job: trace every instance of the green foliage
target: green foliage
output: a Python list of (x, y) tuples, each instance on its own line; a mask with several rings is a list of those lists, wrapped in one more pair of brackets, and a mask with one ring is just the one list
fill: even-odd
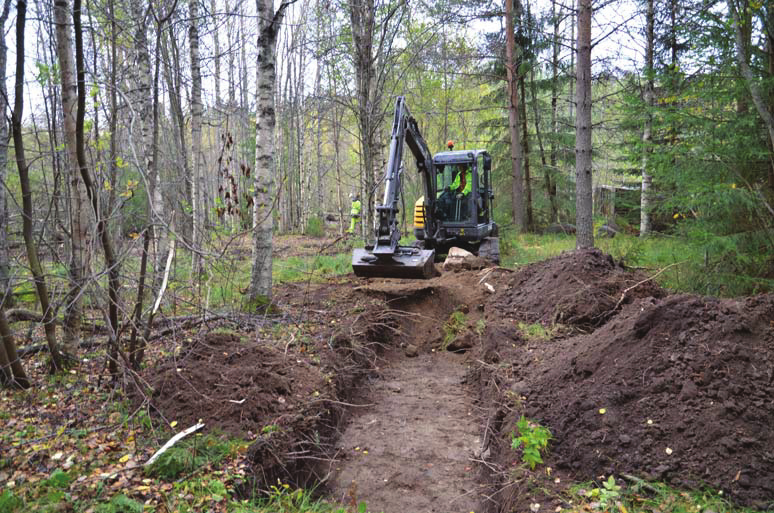
[(551, 438), (551, 434), (549, 430), (535, 422), (527, 419), (522, 415), (517, 423), (518, 435), (515, 431), (511, 433), (511, 446), (514, 450), (522, 448), (522, 461), (527, 464), (534, 470), (535, 466), (543, 463), (541, 452), (547, 449), (548, 442)]
[(518, 324), (518, 328), (522, 335), (529, 340), (542, 341), (548, 340), (552, 338), (556, 329), (554, 328), (547, 328), (540, 323), (534, 323), (530, 324), (519, 322)]
[(443, 332), (444, 334), (442, 344), (442, 348), (445, 350), (457, 336), (465, 330), (467, 318), (465, 314), (461, 311), (454, 311), (443, 325)]
[(197, 435), (190, 439), (182, 441), (165, 452), (159, 458), (146, 472), (151, 476), (156, 476), (168, 481), (174, 480), (183, 475), (188, 474), (203, 466), (218, 463), (234, 451), (234, 442), (221, 439), (211, 434), (206, 435)]
[(94, 509), (94, 513), (143, 513), (143, 504), (124, 495), (120, 494), (113, 497), (109, 502), (97, 505)]
[(333, 276), (346, 274), (352, 271), (351, 264), (351, 255), (347, 253), (332, 256), (324, 255), (320, 255), (312, 257), (293, 257), (275, 260), (273, 267), (273, 282), (278, 283), (305, 281), (309, 280), (316, 281), (320, 281)]
[(313, 237), (321, 237), (325, 235), (325, 225), (324, 220), (320, 217), (310, 217), (307, 222), (304, 232), (305, 235)]
[(616, 484), (615, 478), (611, 475), (602, 483), (602, 487), (596, 487), (586, 492), (586, 497), (590, 498), (595, 500), (597, 508), (604, 511), (615, 504), (621, 498), (621, 486)]
[[(276, 485), (272, 485), (268, 494), (265, 498), (259, 499), (251, 503), (240, 503), (232, 510), (237, 513), (346, 513), (351, 510), (331, 505), (327, 502), (314, 498), (313, 491), (301, 489), (292, 489), (290, 485), (279, 481)], [(357, 505), (356, 513), (367, 513), (367, 504), (361, 500)]]
[(0, 495), (0, 513), (12, 513), (18, 510), (23, 506), (23, 502), (17, 497), (9, 490), (4, 490)]

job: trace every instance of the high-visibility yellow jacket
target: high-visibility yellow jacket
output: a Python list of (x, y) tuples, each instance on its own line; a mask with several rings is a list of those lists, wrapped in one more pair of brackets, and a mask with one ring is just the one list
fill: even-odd
[(352, 202), (351, 207), (350, 215), (353, 216), (359, 216), (362, 208), (360, 200), (356, 200)]
[(470, 169), (466, 168), (465, 170), (457, 175), (452, 183), (451, 190), (455, 192), (461, 192), (464, 196), (470, 193), (472, 189), (472, 179)]

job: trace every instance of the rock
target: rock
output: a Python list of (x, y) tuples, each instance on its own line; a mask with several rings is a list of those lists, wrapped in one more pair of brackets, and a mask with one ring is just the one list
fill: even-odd
[(452, 247), (449, 251), (442, 267), (444, 271), (476, 270), (485, 268), (491, 265), (486, 259), (477, 256), (463, 249), (455, 247)]
[(419, 352), (417, 347), (413, 344), (409, 344), (405, 347), (404, 352), (404, 354), (408, 357), (414, 357), (418, 356)]
[(623, 434), (619, 436), (619, 442), (623, 445), (629, 445), (631, 442), (631, 437), (625, 434)]
[(468, 349), (474, 346), (475, 342), (474, 337), (470, 332), (458, 335), (455, 339), (450, 342), (446, 348), (447, 350), (452, 352), (457, 351), (463, 351)]

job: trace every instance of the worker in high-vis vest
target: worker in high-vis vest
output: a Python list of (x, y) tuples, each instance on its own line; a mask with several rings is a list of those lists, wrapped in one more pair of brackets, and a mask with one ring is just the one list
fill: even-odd
[(355, 229), (360, 220), (360, 215), (362, 206), (357, 194), (354, 195), (350, 194), (350, 197), (352, 201), (350, 213), (351, 219), (350, 227), (346, 232), (350, 234), (355, 234)]

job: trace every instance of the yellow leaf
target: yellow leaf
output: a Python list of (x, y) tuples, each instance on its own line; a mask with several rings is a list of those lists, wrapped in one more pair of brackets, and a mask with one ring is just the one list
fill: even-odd
[(170, 427), (173, 428), (177, 425), (177, 421), (173, 421), (170, 423)]
[(599, 414), (604, 415), (606, 413), (606, 409), (604, 408), (600, 408), (599, 410)]
[(673, 219), (677, 219), (681, 216), (679, 215), (681, 214), (677, 213), (673, 215)]
[(128, 454), (123, 456), (119, 459), (120, 464), (121, 463), (124, 463), (128, 461), (130, 459), (130, 455)]

